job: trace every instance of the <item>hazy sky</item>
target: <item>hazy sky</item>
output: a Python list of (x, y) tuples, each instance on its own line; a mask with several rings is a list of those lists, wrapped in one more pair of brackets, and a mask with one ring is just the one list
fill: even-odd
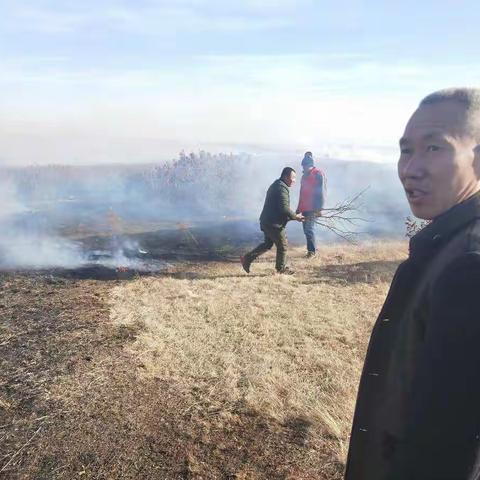
[(175, 155), (180, 149), (220, 151), (279, 152), (296, 154), (310, 148), (318, 155), (390, 161), (396, 161), (396, 144), (406, 120), (421, 97), (433, 90), (452, 85), (480, 85), (480, 65), (477, 60), (479, 8), (477, 1), (398, 1), (246, 0), (234, 2), (223, 0), (124, 0), (56, 0), (50, 1), (0, 0), (0, 163), (85, 163), (165, 160)]

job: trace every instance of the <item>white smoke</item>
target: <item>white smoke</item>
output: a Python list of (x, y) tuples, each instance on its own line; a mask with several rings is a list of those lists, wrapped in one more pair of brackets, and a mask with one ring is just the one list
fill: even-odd
[(11, 232), (15, 235), (7, 235), (0, 237), (0, 251), (4, 261), (0, 260), (1, 264), (7, 268), (15, 268), (36, 269), (62, 267), (63, 268), (75, 268), (83, 263), (82, 255), (79, 248), (74, 244), (64, 239), (57, 237), (51, 237), (34, 234), (18, 234)]
[[(156, 228), (173, 228), (181, 236), (178, 225), (193, 224), (204, 226), (226, 218), (242, 222), (241, 233), (245, 242), (254, 242), (259, 234), (258, 219), (268, 186), (279, 176), (282, 168), (288, 165), (297, 169), (299, 180), (301, 175), (301, 155), (261, 155), (254, 157), (242, 155), (211, 155), (202, 151), (196, 155), (180, 154), (180, 160), (165, 164), (83, 167), (55, 166), (0, 170), (0, 268), (76, 268), (91, 262), (111, 268), (125, 267), (141, 270), (140, 260), (150, 258), (148, 252), (143, 253), (141, 243), (135, 243), (133, 232), (154, 232)], [(368, 162), (352, 162), (316, 157), (316, 165), (326, 172), (328, 188), (326, 208), (330, 208), (368, 188), (363, 201), (366, 209), (358, 215), (370, 221), (360, 227), (372, 237), (404, 236), (404, 219), (408, 212), (393, 165)], [(305, 241), (300, 224), (288, 225), (291, 241)], [(295, 210), (299, 192), (299, 181), (291, 191), (291, 207)], [(324, 231), (318, 230), (319, 241), (337, 240)]]
[(28, 224), (22, 228), (17, 227), (14, 220), (21, 215), (29, 215), (32, 211), (18, 197), (16, 186), (11, 179), (3, 178), (0, 182), (0, 266), (7, 268), (48, 268), (64, 266), (71, 267), (79, 265), (82, 261), (79, 249), (75, 244), (59, 237), (47, 235)]
[(20, 213), (26, 212), (29, 210), (23, 205), (17, 201), (16, 196), (16, 192), (15, 187), (12, 182), (6, 179), (0, 179), (0, 222), (10, 217)]

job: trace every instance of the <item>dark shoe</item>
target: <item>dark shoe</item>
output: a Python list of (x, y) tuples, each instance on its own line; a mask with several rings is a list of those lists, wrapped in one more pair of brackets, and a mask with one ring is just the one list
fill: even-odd
[(251, 262), (248, 261), (245, 257), (246, 256), (241, 256), (240, 259), (241, 264), (243, 268), (246, 273), (250, 273), (250, 268)]
[(294, 275), (295, 273), (295, 271), (294, 271), (288, 267), (285, 267), (281, 270), (277, 271), (278, 274), (290, 275)]
[(306, 257), (307, 259), (312, 258), (316, 256), (316, 252), (314, 251), (308, 251), (306, 255)]

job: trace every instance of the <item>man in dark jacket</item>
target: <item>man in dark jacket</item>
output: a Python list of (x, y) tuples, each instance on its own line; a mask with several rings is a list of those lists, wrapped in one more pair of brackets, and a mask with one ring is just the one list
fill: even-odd
[(263, 209), (260, 218), (260, 227), (264, 234), (264, 241), (253, 250), (241, 257), (242, 268), (249, 274), (251, 264), (256, 258), (272, 248), (275, 243), (276, 249), (276, 270), (278, 273), (289, 274), (294, 272), (286, 267), (286, 260), (287, 240), (285, 228), (288, 221), (293, 220), (302, 221), (303, 218), (301, 214), (297, 214), (290, 209), (290, 205), (289, 188), (296, 182), (296, 173), (294, 169), (286, 166), (283, 170), (280, 178), (275, 181), (268, 189)]
[(373, 330), (361, 378), (352, 430), (345, 479), (350, 480), (474, 480), (480, 478), (480, 235), (480, 89), (453, 89), (437, 92), (426, 97), (410, 119), (400, 142), (399, 176), (414, 216), (433, 221), (411, 239), (409, 257), (397, 270), (385, 303)]
[(301, 181), (301, 187), (298, 206), (296, 211), (304, 216), (303, 229), (307, 243), (307, 258), (313, 258), (316, 254), (315, 227), (315, 217), (320, 214), (321, 209), (324, 207), (326, 186), (325, 177), (323, 172), (314, 166), (313, 156), (311, 152), (306, 152), (302, 161), (303, 175)]

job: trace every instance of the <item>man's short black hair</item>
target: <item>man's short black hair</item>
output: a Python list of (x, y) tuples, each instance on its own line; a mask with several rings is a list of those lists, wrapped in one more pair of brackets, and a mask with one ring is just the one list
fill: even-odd
[(279, 178), (284, 178), (289, 177), (292, 172), (296, 172), (295, 171), (292, 167), (286, 167), (282, 170), (281, 177)]
[(465, 111), (464, 118), (467, 131), (474, 136), (476, 142), (480, 142), (480, 89), (476, 88), (471, 88), (462, 87), (458, 88), (451, 88), (437, 91), (429, 95), (422, 100), (419, 106), (421, 107), (436, 104), (443, 101), (455, 101), (464, 107)]

